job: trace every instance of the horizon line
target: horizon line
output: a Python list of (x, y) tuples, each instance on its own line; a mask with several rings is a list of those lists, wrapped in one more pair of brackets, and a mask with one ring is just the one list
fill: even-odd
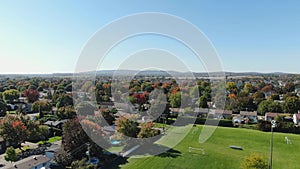
[[(0, 72), (0, 75), (45, 75), (62, 74), (73, 74), (82, 73), (95, 72), (95, 70), (89, 70), (91, 71), (79, 72), (58, 72)], [(300, 72), (276, 71), (228, 71), (224, 70), (225, 71), (204, 72), (206, 71), (191, 71), (194, 73), (214, 73), (218, 72), (231, 73), (251, 73), (268, 74), (276, 74), (280, 73), (285, 74), (300, 74)], [(115, 69), (108, 69), (106, 70), (96, 70), (97, 72), (106, 71), (144, 71), (142, 72), (149, 71), (159, 71), (166, 72), (171, 71), (179, 73), (187, 73), (187, 71), (184, 72), (176, 70), (145, 70), (123, 69), (119, 70)]]

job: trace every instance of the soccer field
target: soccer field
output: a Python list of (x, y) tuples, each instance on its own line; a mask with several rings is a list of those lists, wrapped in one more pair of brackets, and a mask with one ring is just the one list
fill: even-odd
[[(191, 130), (189, 134), (178, 145), (173, 148), (174, 151), (169, 152), (164, 155), (142, 158), (135, 158), (133, 157), (129, 158), (125, 164), (119, 165), (120, 168), (129, 169), (164, 169), (168, 168), (173, 169), (239, 169), (241, 161), (247, 156), (253, 153), (257, 153), (264, 156), (265, 160), (269, 161), (270, 145), (270, 141), (271, 133), (268, 133), (254, 130), (237, 128), (227, 128), (219, 127), (208, 141), (202, 144), (201, 145), (198, 141), (199, 136), (202, 126), (196, 126), (200, 129), (196, 133)], [(299, 161), (300, 157), (300, 135), (287, 134), (281, 133), (274, 133), (273, 164), (273, 169), (299, 169), (300, 165)], [(195, 150), (189, 151), (189, 147), (205, 149), (205, 153), (203, 156), (202, 151)], [(235, 150), (228, 147), (232, 145), (243, 147), (243, 150)], [(292, 144), (286, 144), (285, 139), (286, 135), (290, 139)]]

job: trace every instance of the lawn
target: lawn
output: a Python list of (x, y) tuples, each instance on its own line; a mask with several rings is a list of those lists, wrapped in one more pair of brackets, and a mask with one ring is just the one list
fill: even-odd
[(39, 141), (38, 144), (43, 145), (41, 144), (53, 143), (61, 140), (63, 138), (60, 136), (55, 136), (50, 138), (46, 141)]
[[(193, 134), (192, 130), (185, 139), (172, 149), (178, 153), (165, 156), (156, 156), (144, 158), (136, 158), (132, 157), (127, 159), (127, 163), (118, 166), (123, 169), (137, 169), (141, 168), (146, 169), (150, 168), (157, 169), (164, 169), (168, 168), (173, 169), (216, 169), (240, 169), (240, 162), (247, 156), (253, 153), (258, 153), (264, 156), (267, 161), (269, 160), (270, 142), (271, 133), (267, 133), (254, 130), (237, 128), (227, 128), (219, 127), (208, 141), (202, 144), (198, 143), (198, 139), (202, 126), (196, 126), (199, 128), (198, 132)], [(286, 168), (293, 169), (300, 169), (300, 163), (296, 161), (300, 160), (300, 135), (287, 134), (281, 133), (274, 133), (273, 165), (273, 169), (282, 169)], [(191, 154), (187, 148), (191, 146), (192, 147), (205, 149), (205, 155), (202, 155), (202, 151), (192, 151)], [(244, 149), (243, 151), (230, 149), (230, 145), (240, 146)], [(291, 141), (292, 139), (292, 144), (285, 144), (285, 136), (288, 136)]]

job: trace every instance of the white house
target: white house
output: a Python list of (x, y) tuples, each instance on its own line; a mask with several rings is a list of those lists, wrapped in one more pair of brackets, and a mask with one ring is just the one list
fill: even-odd
[(298, 113), (299, 114), (294, 114), (293, 117), (293, 121), (295, 125), (298, 125), (300, 121), (300, 114)]
[(10, 163), (6, 165), (3, 169), (36, 169), (49, 168), (50, 163), (50, 158), (47, 157), (43, 155), (38, 155), (34, 156), (31, 156), (27, 158), (21, 160), (14, 163)]
[(245, 118), (247, 118), (252, 122), (257, 123), (258, 120), (257, 115), (257, 111), (240, 111), (240, 115)]

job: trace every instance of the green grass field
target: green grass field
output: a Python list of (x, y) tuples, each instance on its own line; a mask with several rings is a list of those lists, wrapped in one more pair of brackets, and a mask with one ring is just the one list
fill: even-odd
[[(168, 156), (156, 156), (144, 158), (136, 158), (132, 157), (127, 160), (127, 163), (118, 166), (123, 169), (152, 169), (198, 169), (239, 169), (241, 161), (247, 156), (253, 153), (258, 153), (264, 156), (267, 161), (269, 160), (270, 142), (271, 133), (267, 133), (249, 129), (231, 128), (227, 128), (219, 127), (210, 139), (206, 142), (202, 144), (198, 143), (198, 139), (202, 126), (198, 126), (199, 130), (196, 134), (191, 131), (183, 141), (182, 141), (172, 149), (179, 152)], [(281, 133), (274, 133), (273, 165), (273, 169), (299, 169), (300, 165), (299, 161), (300, 157), (300, 135), (287, 134)], [(192, 147), (205, 149), (205, 155), (202, 155), (202, 151), (192, 151), (191, 154), (187, 148), (191, 146)], [(234, 150), (229, 148), (230, 145), (234, 145), (243, 147), (244, 151)], [(288, 145), (285, 142), (285, 136), (288, 136), (292, 143)]]

